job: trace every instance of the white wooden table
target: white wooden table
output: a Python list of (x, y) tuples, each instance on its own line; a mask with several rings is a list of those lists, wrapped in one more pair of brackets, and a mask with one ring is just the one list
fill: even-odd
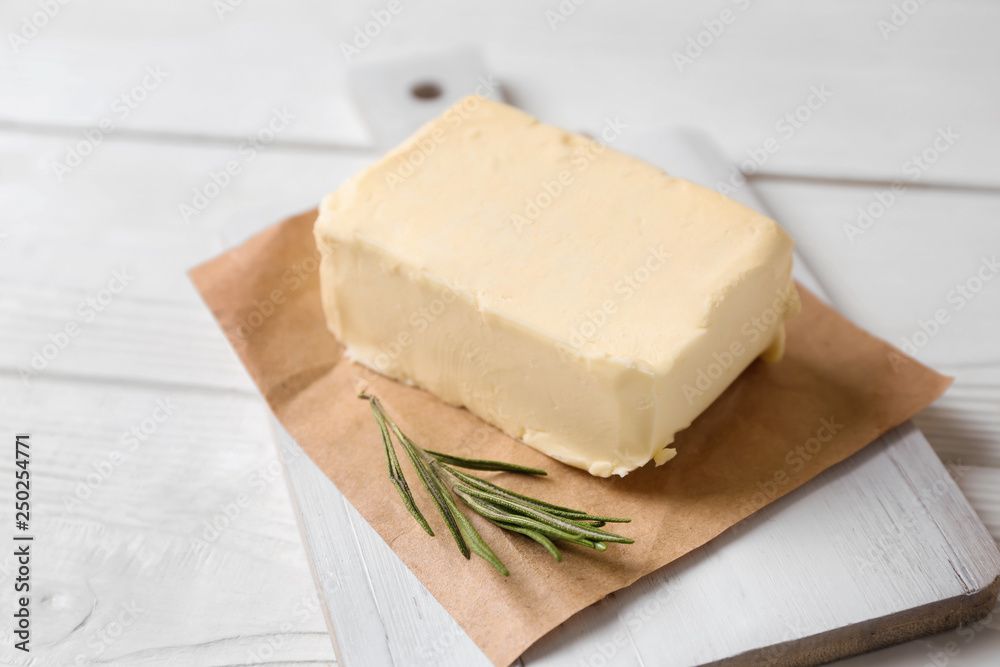
[[(15, 432), (31, 431), (34, 455), (34, 664), (322, 665), (335, 661), (277, 460), (276, 440), (265, 408), (183, 273), (223, 247), (227, 221), (268, 206), (276, 217), (308, 206), (377, 155), (347, 91), (343, 48), (386, 2), (145, 2), (78, 0), (41, 15), (38, 2), (16, 0), (0, 5), (0, 347), (0, 424), (7, 443)], [(958, 378), (952, 390), (917, 420), (996, 539), (1000, 531), (1000, 280), (984, 282), (970, 300), (950, 292), (959, 282), (973, 288), (983, 260), (1000, 251), (1000, 91), (994, 70), (1000, 59), (1000, 6), (983, 2), (926, 3), (891, 33), (893, 2), (839, 2), (583, 3), (561, 22), (557, 1), (401, 2), (401, 9), (355, 57), (358, 62), (413, 47), (478, 43), (517, 104), (549, 122), (584, 130), (616, 115), (636, 129), (665, 121), (701, 126), (720, 141), (735, 161), (749, 158), (774, 137), (778, 146), (759, 169), (754, 184), (845, 316), (898, 345), (904, 337), (922, 342), (921, 325), (943, 310), (947, 321), (917, 351), (918, 358)], [(995, 665), (1000, 657), (1000, 620), (961, 630), (845, 661), (843, 665)], [(13, 501), (11, 444), (0, 461), (0, 536), (9, 541)], [(674, 58), (727, 8), (732, 19), (693, 62), (677, 65)], [(908, 186), (861, 234), (845, 232), (863, 206), (878, 214), (878, 194), (899, 179)], [(792, 131), (777, 123), (823, 87), (832, 94)], [(5, 547), (0, 558), (0, 618), (10, 618), (13, 560)], [(0, 664), (27, 665), (27, 656), (11, 649), (10, 625), (0, 623)], [(230, 164), (239, 170), (223, 188), (213, 186)], [(922, 171), (910, 158), (925, 151), (934, 162)], [(935, 138), (949, 129), (957, 138), (947, 147)]]

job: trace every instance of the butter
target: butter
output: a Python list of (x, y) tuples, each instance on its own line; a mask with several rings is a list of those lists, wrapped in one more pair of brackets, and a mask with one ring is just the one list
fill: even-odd
[(545, 125), (512, 107), (470, 96), (324, 199), (316, 225), (324, 310), (330, 331), (347, 346), (349, 357), (387, 376), (424, 388), (448, 403), (464, 407), (515, 438), (556, 459), (599, 476), (624, 475), (654, 459), (658, 466), (676, 455), (670, 444), (756, 357), (778, 361), (784, 346), (784, 320), (800, 308), (791, 274), (793, 241), (777, 223), (715, 192), (681, 180), (584, 137)]

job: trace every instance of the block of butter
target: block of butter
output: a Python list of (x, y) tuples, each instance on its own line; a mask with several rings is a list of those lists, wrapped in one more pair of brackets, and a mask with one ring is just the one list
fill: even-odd
[(346, 347), (351, 358), (387, 376), (422, 387), (451, 404), (464, 407), (510, 435), (556, 459), (599, 476), (623, 475), (653, 460), (660, 465), (674, 456), (673, 441), (758, 355), (772, 362), (783, 354), (784, 320), (800, 308), (791, 274), (793, 241), (777, 223), (715, 192), (676, 178), (593, 140), (545, 125), (514, 107), (470, 96), (430, 123), (374, 165), (357, 174), (323, 200), (315, 229), (321, 260), (322, 299), (329, 329)]

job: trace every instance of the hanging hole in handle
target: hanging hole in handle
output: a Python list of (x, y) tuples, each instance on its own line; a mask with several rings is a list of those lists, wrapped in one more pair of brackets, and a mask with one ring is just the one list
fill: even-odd
[(431, 82), (421, 82), (413, 86), (410, 91), (413, 97), (423, 101), (427, 101), (437, 99), (443, 94), (443, 90), (437, 83)]

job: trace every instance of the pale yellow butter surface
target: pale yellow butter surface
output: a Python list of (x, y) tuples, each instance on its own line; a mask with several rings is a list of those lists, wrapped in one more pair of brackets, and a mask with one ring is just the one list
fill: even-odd
[(329, 328), (347, 347), (352, 358), (388, 376), (423, 387), (449, 403), (462, 406), (539, 451), (598, 476), (623, 475), (653, 459), (660, 465), (676, 453), (667, 446), (757, 357), (781, 358), (785, 319), (800, 308), (791, 273), (793, 241), (775, 222), (713, 191), (668, 176), (657, 169), (582, 137), (548, 126), (511, 107), (472, 96), (417, 132), (410, 140), (324, 198), (315, 231), (321, 255), (322, 296)]

